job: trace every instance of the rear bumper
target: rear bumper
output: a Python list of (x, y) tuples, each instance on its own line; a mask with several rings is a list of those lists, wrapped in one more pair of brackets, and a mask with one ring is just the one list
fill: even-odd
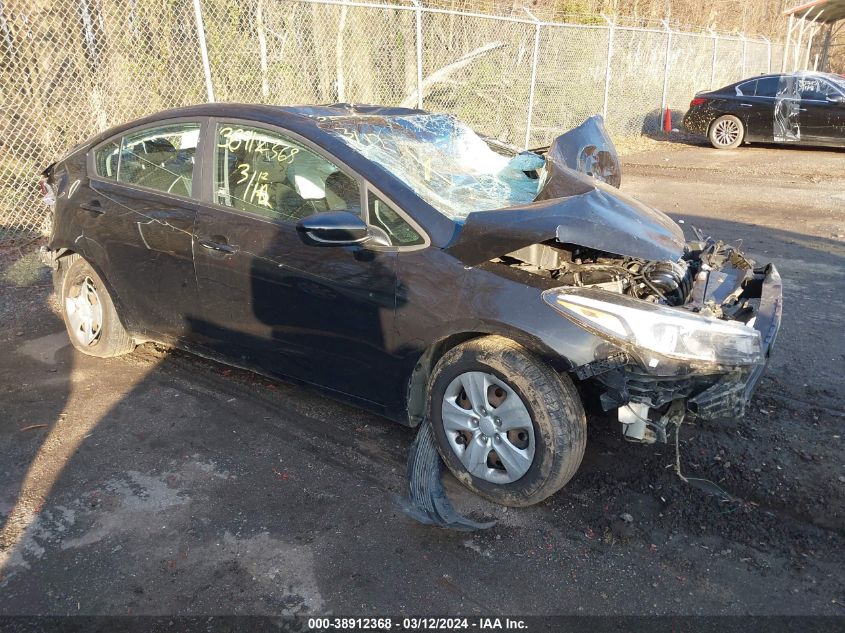
[(683, 126), (687, 131), (699, 134), (707, 134), (710, 123), (713, 117), (711, 112), (704, 110), (701, 106), (690, 108), (685, 114), (683, 120)]

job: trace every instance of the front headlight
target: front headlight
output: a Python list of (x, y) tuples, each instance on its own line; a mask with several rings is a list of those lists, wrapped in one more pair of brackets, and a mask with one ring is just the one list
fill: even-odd
[(543, 297), (548, 304), (577, 324), (616, 343), (627, 343), (673, 359), (736, 365), (752, 365), (762, 361), (761, 337), (758, 331), (741, 323), (700, 316), (677, 309), (636, 300), (626, 296), (590, 288), (561, 288), (545, 291)]

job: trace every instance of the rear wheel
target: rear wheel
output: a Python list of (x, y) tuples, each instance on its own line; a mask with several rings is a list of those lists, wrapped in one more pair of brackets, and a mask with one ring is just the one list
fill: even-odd
[(127, 332), (118, 318), (116, 310), (103, 281), (93, 268), (79, 255), (75, 254), (61, 260), (61, 265), (57, 273), (62, 313), (71, 342), (76, 349), (88, 355), (99, 357), (113, 357), (131, 352), (135, 347), (135, 342)]
[(586, 420), (579, 396), (568, 376), (560, 375), (545, 363), (511, 340), (496, 336), (488, 336), (464, 343), (447, 352), (436, 365), (430, 383), (429, 414), (439, 451), (450, 471), (471, 490), (492, 501), (509, 506), (528, 506), (547, 498), (566, 484), (580, 465), (586, 442)]
[(710, 126), (708, 136), (711, 143), (716, 149), (725, 149), (738, 147), (742, 143), (745, 133), (744, 125), (738, 117), (731, 115), (723, 115), (713, 121)]

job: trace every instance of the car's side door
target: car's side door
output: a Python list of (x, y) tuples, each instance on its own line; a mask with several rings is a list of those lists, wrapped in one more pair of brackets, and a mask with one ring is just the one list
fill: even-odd
[(743, 108), (747, 129), (746, 139), (761, 142), (771, 142), (774, 136), (775, 98), (777, 94), (779, 80), (777, 76), (766, 76), (746, 84), (748, 94), (743, 94), (739, 99), (740, 107)]
[(821, 78), (816, 77), (802, 78), (799, 83), (800, 89), (800, 119), (803, 141), (827, 143), (835, 139), (835, 126), (833, 118), (836, 113), (835, 104), (830, 101), (829, 97), (839, 93), (833, 86)]
[(200, 203), (196, 194), (200, 187), (202, 119), (192, 118), (158, 122), (130, 130), (93, 148), (88, 157), (89, 187), (78, 193), (85, 254), (100, 268), (114, 292), (123, 315), (131, 329), (155, 339), (180, 339), (186, 334), (185, 315), (193, 310), (197, 297), (193, 260), (192, 233)]
[(823, 96), (827, 113), (827, 126), (822, 132), (825, 143), (840, 145), (845, 141), (845, 90), (841, 87), (825, 79), (821, 79), (819, 86), (819, 96)]
[(320, 385), (372, 403), (381, 403), (385, 393), (380, 378), (393, 367), (393, 326), (396, 291), (396, 249), (385, 237), (385, 229), (373, 228), (374, 238), (364, 244), (338, 245), (308, 243), (297, 230), (296, 223), (319, 212), (344, 210), (361, 216), (368, 203), (363, 179), (305, 140), (281, 129), (236, 121), (216, 120), (209, 132), (211, 171), (209, 198), (206, 207), (198, 214), (194, 245), (195, 264), (201, 304), (191, 326), (208, 351), (272, 374), (285, 375)]
[(750, 80), (735, 87), (734, 108), (734, 114), (742, 120), (746, 128), (745, 135), (745, 140), (759, 140), (761, 135), (765, 134), (771, 136), (771, 104), (762, 99), (756, 97), (756, 87), (759, 80)]
[(841, 145), (845, 144), (845, 92), (838, 92), (837, 94), (829, 95), (828, 100), (830, 109), (832, 144)]

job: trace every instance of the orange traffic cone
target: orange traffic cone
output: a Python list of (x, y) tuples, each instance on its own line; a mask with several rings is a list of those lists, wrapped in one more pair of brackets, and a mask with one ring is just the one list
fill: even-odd
[(669, 133), (672, 131), (671, 110), (667, 107), (665, 110), (663, 121), (663, 128), (664, 132)]

